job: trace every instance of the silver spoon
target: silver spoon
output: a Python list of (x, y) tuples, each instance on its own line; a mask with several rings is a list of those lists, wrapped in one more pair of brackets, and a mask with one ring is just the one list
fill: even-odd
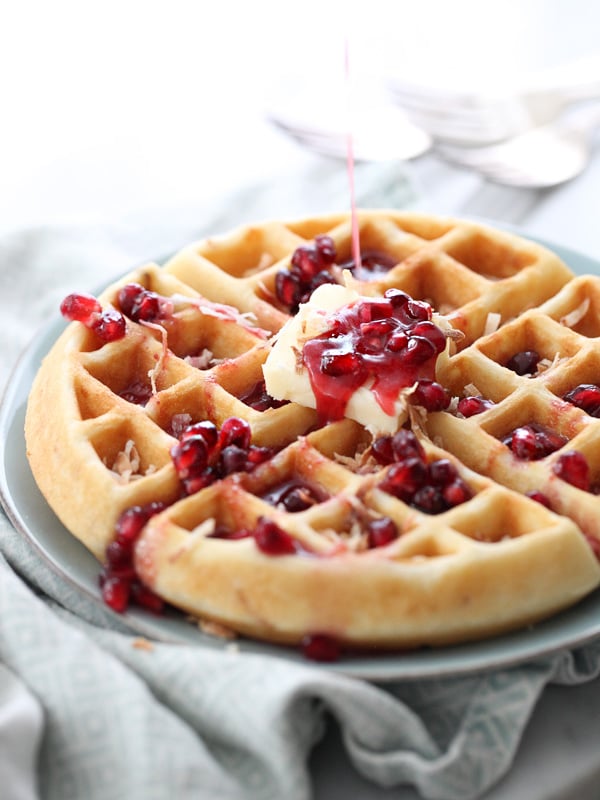
[(556, 122), (535, 128), (497, 145), (469, 148), (440, 145), (436, 149), (440, 156), (452, 163), (471, 168), (496, 183), (520, 187), (547, 188), (561, 184), (575, 177), (583, 171), (591, 157), (594, 131), (600, 124), (600, 105), (581, 108)]

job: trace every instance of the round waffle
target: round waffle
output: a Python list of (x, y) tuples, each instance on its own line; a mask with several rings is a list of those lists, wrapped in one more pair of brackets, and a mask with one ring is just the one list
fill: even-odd
[[(556, 255), (531, 241), (470, 222), (390, 211), (368, 211), (359, 213), (362, 265), (353, 264), (349, 214), (251, 226), (186, 247), (162, 267), (149, 263), (110, 287), (66, 329), (44, 361), (31, 391), (26, 418), (27, 452), (36, 482), (63, 524), (103, 562), (103, 593), (115, 609), (135, 600), (158, 610), (161, 599), (197, 617), (256, 638), (289, 643), (321, 639), (351, 646), (391, 648), (442, 644), (484, 637), (538, 621), (576, 602), (600, 584), (600, 568), (594, 553), (600, 533), (600, 505), (594, 476), (600, 471), (600, 421), (563, 398), (580, 383), (594, 383), (600, 358), (598, 312), (600, 279), (575, 277)], [(382, 429), (370, 418), (327, 417), (318, 403), (295, 402), (293, 389), (274, 400), (266, 392), (263, 367), (317, 285), (327, 281), (347, 284), (365, 304), (402, 292), (432, 308), (448, 343), (424, 378), (446, 387), (449, 402), (437, 411), (413, 395), (419, 375), (402, 388), (396, 424)], [(291, 291), (289, 276), (300, 251), (314, 253), (315, 241), (327, 244), (329, 259), (317, 278)], [(510, 443), (514, 430), (528, 426), (533, 435), (555, 433), (553, 448), (526, 459)], [(530, 373), (507, 366), (514, 355), (534, 350), (538, 357)], [(136, 298), (157, 303), (155, 314), (133, 312), (130, 286), (138, 286)], [(573, 450), (584, 458), (589, 474), (578, 482), (568, 461)], [(482, 414), (462, 414), (460, 399), (483, 396)], [(407, 457), (419, 477), (420, 496), (408, 490)], [(99, 320), (108, 328), (120, 317), (124, 335), (103, 337)], [(123, 556), (126, 537), (131, 560)]]

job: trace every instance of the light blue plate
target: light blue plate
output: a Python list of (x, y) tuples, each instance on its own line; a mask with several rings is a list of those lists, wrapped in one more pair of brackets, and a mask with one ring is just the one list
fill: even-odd
[[(99, 567), (97, 561), (63, 526), (46, 503), (35, 484), (26, 458), (23, 427), (27, 396), (42, 358), (52, 345), (65, 325), (58, 319), (40, 333), (23, 355), (11, 379), (0, 410), (0, 495), (4, 508), (17, 529), (31, 541), (49, 565), (65, 579), (95, 601), (102, 604), (97, 582)], [(574, 607), (544, 622), (518, 632), (479, 642), (436, 649), (426, 649), (402, 653), (383, 653), (346, 657), (334, 664), (319, 665), (320, 669), (337, 671), (351, 676), (379, 682), (456, 675), (511, 666), (565, 649), (580, 646), (600, 636), (600, 589)], [(221, 650), (225, 643), (202, 633), (177, 612), (159, 618), (141, 610), (133, 610), (123, 615), (133, 630), (151, 639), (192, 644)], [(576, 274), (600, 273), (600, 262), (566, 248), (542, 242), (559, 254)], [(239, 651), (272, 655), (307, 664), (301, 654), (293, 649), (240, 639)]]

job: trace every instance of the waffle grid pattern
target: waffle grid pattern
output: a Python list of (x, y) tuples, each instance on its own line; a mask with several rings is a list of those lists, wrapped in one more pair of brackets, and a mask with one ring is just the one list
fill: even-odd
[[(572, 519), (590, 536), (597, 536), (600, 498), (567, 485), (551, 473), (554, 457), (520, 466), (500, 440), (510, 427), (534, 420), (558, 430), (588, 457), (594, 473), (600, 475), (600, 423), (560, 399), (567, 389), (597, 374), (600, 349), (595, 311), (600, 303), (600, 281), (590, 277), (575, 279), (559, 258), (531, 242), (470, 223), (394, 212), (366, 212), (361, 218), (361, 249), (386, 252), (398, 262), (387, 274), (354, 279), (361, 294), (375, 296), (394, 286), (430, 303), (465, 335), (437, 378), (459, 397), (472, 384), (497, 405), (471, 420), (446, 411), (412, 418), (429, 460), (450, 458), (474, 495), (466, 503), (434, 516), (420, 512), (378, 488), (388, 469), (368, 458), (370, 436), (350, 419), (320, 427), (315, 412), (292, 403), (259, 412), (241, 400), (260, 380), (270, 345), (260, 329), (275, 334), (289, 317), (274, 295), (275, 274), (289, 265), (292, 251), (323, 233), (334, 238), (340, 264), (351, 257), (351, 230), (348, 215), (255, 226), (186, 247), (162, 268), (150, 263), (109, 288), (100, 299), (104, 305), (115, 305), (119, 288), (132, 280), (175, 301), (175, 313), (158, 327), (129, 321), (126, 339), (100, 346), (93, 333), (73, 323), (47, 358), (28, 413), (28, 446), (37, 481), (66, 526), (101, 558), (112, 537), (116, 518), (126, 508), (162, 499), (170, 507), (149, 522), (138, 544), (137, 569), (143, 580), (177, 606), (260, 638), (294, 643), (308, 631), (324, 629), (351, 643), (381, 646), (410, 646), (476, 638), (530, 622), (564, 607), (598, 585), (600, 572)], [(170, 457), (178, 421), (211, 420), (218, 426), (234, 415), (250, 422), (254, 444), (278, 449), (277, 455), (249, 473), (233, 475), (185, 498)], [(232, 530), (250, 529), (267, 516), (293, 536), (299, 554), (279, 560), (259, 553), (252, 539), (215, 539), (207, 519)], [(93, 492), (69, 506), (42, 475), (39, 450), (50, 445), (73, 454), (67, 480), (89, 480)], [(298, 479), (312, 488), (320, 503), (293, 514), (264, 500), (272, 488)], [(524, 342), (536, 346), (552, 365), (537, 377), (520, 377), (500, 365)], [(388, 546), (368, 549), (365, 542), (364, 522), (383, 515), (395, 520), (401, 535)], [(51, 441), (41, 432), (40, 407), (55, 401), (66, 419)], [(533, 488), (549, 493), (558, 516), (522, 495)], [(215, 304), (231, 305), (246, 316), (241, 325), (223, 318)], [(47, 388), (55, 373), (60, 362), (65, 377), (60, 388)], [(531, 587), (531, 564), (546, 574)], [(132, 392), (145, 392), (145, 404), (128, 401)], [(515, 606), (515, 592), (528, 592), (531, 598)], [(579, 308), (579, 318), (569, 328), (563, 321)], [(492, 314), (499, 330), (485, 335)], [(562, 588), (550, 598), (546, 593), (558, 580)], [(571, 566), (572, 578), (563, 576), (563, 565)]]

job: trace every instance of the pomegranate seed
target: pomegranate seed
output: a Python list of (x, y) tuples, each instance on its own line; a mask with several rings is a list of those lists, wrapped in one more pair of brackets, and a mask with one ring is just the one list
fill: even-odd
[(435, 347), (430, 340), (420, 336), (410, 336), (406, 349), (403, 352), (403, 359), (405, 364), (410, 365), (414, 365), (423, 363), (436, 355)]
[(533, 350), (527, 350), (518, 352), (514, 355), (506, 362), (505, 366), (520, 376), (530, 375), (534, 375), (541, 357), (537, 351)]
[(388, 436), (380, 437), (374, 441), (371, 447), (371, 452), (374, 457), (380, 464), (385, 465), (392, 463), (394, 460), (394, 453), (392, 447), (392, 438)]
[(320, 369), (326, 375), (338, 377), (357, 373), (364, 372), (361, 357), (355, 353), (351, 352), (326, 351), (321, 358)]
[(438, 487), (431, 485), (426, 485), (419, 489), (414, 495), (412, 499), (412, 505), (426, 513), (431, 514), (438, 514), (447, 509), (447, 505), (444, 499), (442, 492)]
[(437, 382), (428, 380), (420, 380), (417, 384), (414, 391), (410, 397), (411, 403), (422, 407), (429, 412), (438, 412), (448, 408), (450, 401), (450, 396), (446, 389)]
[(276, 450), (272, 448), (251, 445), (247, 453), (247, 459), (249, 468), (252, 468), (272, 458), (275, 454)]
[(421, 444), (415, 434), (411, 431), (403, 428), (393, 435), (391, 441), (392, 451), (394, 455), (394, 460), (397, 461), (410, 457), (415, 457), (424, 461), (425, 457), (425, 452)]
[(101, 588), (102, 597), (105, 604), (118, 613), (122, 613), (128, 608), (131, 591), (131, 581), (123, 578), (110, 576), (105, 579)]
[(409, 319), (416, 321), (425, 321), (431, 319), (432, 313), (431, 306), (426, 302), (410, 299), (404, 310)]
[(219, 461), (219, 475), (224, 476), (246, 470), (247, 464), (247, 451), (236, 445), (229, 445), (221, 450)]
[(432, 483), (439, 486), (444, 486), (458, 478), (458, 473), (456, 468), (452, 462), (448, 459), (439, 459), (429, 463), (428, 468), (429, 478)]
[(73, 293), (64, 298), (60, 306), (61, 313), (67, 320), (80, 322), (86, 326), (93, 321), (101, 312), (102, 308), (98, 300), (92, 295), (85, 293)]
[(495, 405), (491, 400), (483, 398), (482, 396), (470, 396), (462, 398), (458, 403), (457, 410), (463, 416), (467, 418), (484, 412)]
[(118, 311), (109, 309), (103, 313), (93, 321), (90, 327), (99, 337), (103, 341), (108, 343), (119, 340), (125, 336), (126, 332), (126, 321), (122, 314)]
[(115, 569), (119, 569), (131, 566), (133, 540), (116, 539), (107, 546), (105, 553), (106, 563), (111, 570)]
[(183, 440), (171, 448), (170, 454), (180, 480), (197, 477), (205, 470), (208, 464), (208, 449), (205, 439), (200, 435), (194, 435)]
[(529, 426), (523, 426), (516, 429), (512, 432), (509, 445), (512, 451), (517, 458), (525, 460), (536, 460), (543, 457), (544, 453), (542, 447), (539, 445), (535, 431)]
[(384, 297), (390, 301), (394, 309), (399, 310), (404, 308), (411, 300), (410, 296), (406, 293), (396, 288), (390, 288), (384, 292)]
[(533, 500), (534, 500), (549, 509), (551, 509), (551, 504), (549, 498), (543, 493), (534, 489), (533, 491), (527, 492), (526, 496)]
[(398, 538), (398, 528), (394, 521), (388, 517), (382, 517), (370, 521), (366, 527), (368, 538), (368, 544), (370, 548), (381, 547), (386, 545)]
[(296, 553), (296, 545), (292, 536), (273, 522), (264, 517), (260, 517), (254, 530), (253, 534), (257, 547), (264, 553), (271, 556), (278, 556)]
[(131, 598), (136, 604), (149, 610), (156, 614), (162, 613), (165, 604), (163, 600), (139, 581), (134, 581), (131, 585)]
[(593, 417), (600, 417), (600, 387), (593, 384), (580, 384), (564, 395), (563, 399), (573, 404)]
[(328, 235), (321, 234), (315, 237), (315, 246), (322, 263), (330, 264), (334, 262), (337, 256), (336, 246), (334, 240)]
[(459, 477), (442, 488), (442, 496), (448, 507), (454, 507), (463, 503), (470, 499), (473, 495), (471, 490), (465, 482)]
[(180, 436), (181, 441), (191, 437), (199, 436), (204, 440), (209, 454), (213, 451), (217, 445), (219, 434), (217, 427), (209, 419), (187, 426)]
[(386, 345), (387, 349), (395, 353), (401, 352), (407, 347), (409, 339), (408, 335), (403, 330), (396, 330), (389, 338)]
[(424, 320), (426, 321), (419, 322), (411, 328), (411, 336), (420, 336), (429, 340), (434, 347), (437, 354), (441, 353), (446, 348), (446, 337), (444, 333), (439, 327), (429, 320)]
[(264, 411), (273, 408), (279, 408), (289, 402), (285, 400), (276, 400), (267, 393), (266, 388), (265, 381), (263, 380), (256, 383), (240, 396), (240, 400), (250, 407), (258, 411)]
[(380, 486), (383, 490), (405, 501), (409, 498), (417, 491), (424, 486), (427, 480), (427, 467), (423, 461), (413, 457), (391, 466)]
[(333, 637), (326, 634), (310, 634), (303, 637), (301, 645), (302, 651), (305, 657), (311, 660), (319, 662), (334, 662), (340, 659), (341, 651), (341, 647), (338, 641)]
[(194, 494), (205, 488), (213, 483), (215, 479), (215, 475), (213, 471), (208, 469), (198, 475), (185, 479), (182, 481), (185, 492), (185, 494), (189, 496)]
[(252, 433), (249, 423), (242, 419), (235, 417), (230, 417), (223, 422), (219, 436), (219, 447), (224, 448), (230, 445), (235, 445), (247, 451), (250, 444)]
[(137, 306), (141, 295), (146, 291), (144, 287), (137, 283), (129, 283), (120, 289), (117, 297), (119, 306), (124, 314), (131, 317), (134, 310)]
[(148, 517), (142, 506), (134, 506), (125, 510), (118, 519), (116, 525), (116, 541), (125, 546), (131, 547), (141, 532), (148, 520)]
[(560, 455), (553, 467), (553, 472), (561, 479), (577, 488), (588, 491), (590, 487), (590, 474), (589, 465), (584, 455), (577, 451), (568, 451)]
[(382, 321), (388, 319), (393, 316), (394, 308), (390, 300), (363, 300), (358, 308), (359, 320), (364, 324), (376, 321)]
[(134, 382), (128, 386), (119, 393), (119, 397), (131, 403), (142, 406), (146, 405), (152, 396), (152, 388), (149, 384), (145, 384), (140, 382)]

